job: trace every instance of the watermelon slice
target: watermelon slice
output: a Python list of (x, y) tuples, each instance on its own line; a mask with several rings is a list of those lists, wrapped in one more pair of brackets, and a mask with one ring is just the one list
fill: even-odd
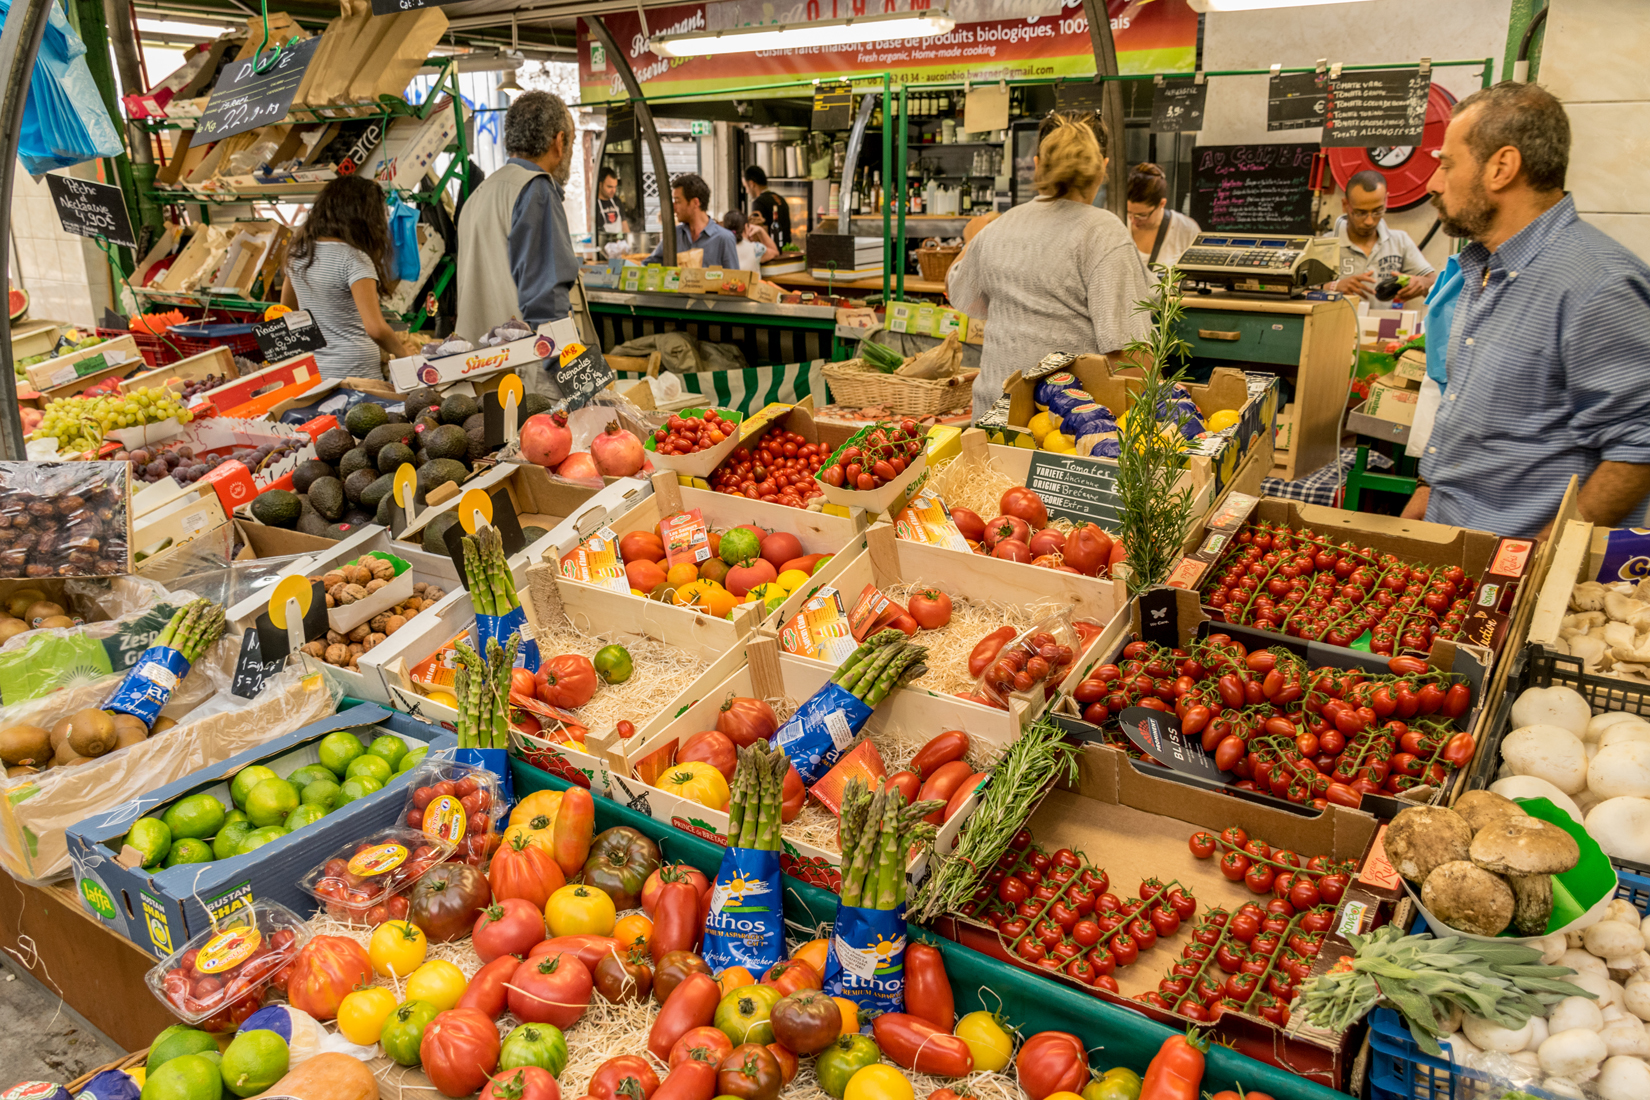
[(26, 317), (30, 302), (28, 291), (16, 288), (9, 288), (9, 319), (14, 322)]

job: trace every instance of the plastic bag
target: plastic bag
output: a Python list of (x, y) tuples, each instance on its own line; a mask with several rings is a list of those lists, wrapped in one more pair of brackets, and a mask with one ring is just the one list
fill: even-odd
[(0, 577), (26, 577), (30, 579), (77, 576), (111, 576), (129, 573), (128, 522), (130, 462), (0, 462)]
[(776, 733), (774, 743), (785, 750), (805, 784), (810, 786), (824, 776), (851, 744), (873, 713), (873, 708), (837, 684), (828, 681), (821, 689), (807, 699)]
[(703, 957), (713, 974), (738, 965), (759, 976), (783, 959), (785, 951), (779, 852), (745, 848), (729, 848), (724, 854), (712, 891), (710, 911), (705, 924)]
[(903, 966), (906, 941), (905, 904), (887, 910), (839, 905), (828, 946), (823, 986), (828, 994), (853, 1000), (862, 1008), (880, 1013), (904, 1011), (904, 981)]
[[(85, 60), (86, 46), (71, 27), (61, 6), (54, 4), (49, 7), (47, 24), (29, 83), (18, 153), (30, 174), (38, 176), (54, 168), (65, 167), (99, 157), (119, 157), (125, 149)], [(9, 12), (10, 3), (0, 1), (0, 17)]]
[(977, 680), (976, 694), (1007, 708), (1010, 695), (1031, 692), (1040, 684), (1046, 697), (1052, 697), (1081, 649), (1080, 640), (1067, 609), (1043, 618), (1003, 647)]
[(162, 629), (175, 611), (194, 596), (188, 593), (171, 594), (158, 584), (135, 577), (124, 577), (114, 586), (98, 587), (99, 581), (78, 581), (66, 583), (61, 597), (72, 601), (71, 611), (90, 617), (114, 613), (105, 621), (90, 621), (67, 629), (43, 628), (12, 635), (0, 648), (0, 698), (7, 706), (39, 698), (69, 686), (85, 683), (89, 678), (126, 672)]
[[(400, 914), (393, 913), (387, 903), (405, 894), (428, 871), (456, 851), (454, 843), (401, 823), (372, 833), (337, 849), (329, 858), (297, 880), (299, 888), (318, 900), (331, 918), (348, 923), (380, 924), (394, 916), (405, 917), (404, 905)], [(382, 912), (374, 913), (375, 908), (383, 906)]]
[(403, 823), (432, 838), (453, 845), (455, 857), (474, 866), (481, 866), (495, 846), (500, 823), (507, 820), (508, 808), (498, 776), (486, 768), (449, 759), (427, 760), (412, 770), (408, 779), (409, 794), (403, 809)]
[(398, 280), (416, 279), (420, 272), (418, 240), (416, 232), (419, 218), (419, 210), (396, 199), (389, 206), (389, 223), (393, 252), (393, 277)]
[(276, 902), (254, 901), (250, 907), (235, 910), (222, 924), (201, 931), (144, 976), (154, 995), (181, 1019), (211, 1033), (233, 1032), (260, 1007), (261, 997), (278, 972), (291, 963), (311, 937), (304, 921), (294, 912)]

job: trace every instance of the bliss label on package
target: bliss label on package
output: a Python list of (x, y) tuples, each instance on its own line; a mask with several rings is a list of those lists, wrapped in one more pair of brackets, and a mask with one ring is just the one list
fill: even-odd
[(743, 966), (754, 974), (764, 973), (785, 957), (782, 907), (780, 854), (776, 851), (738, 847), (726, 850), (712, 892), (710, 911), (705, 928), (703, 957), (714, 974), (732, 966)]
[(181, 652), (166, 646), (154, 646), (142, 653), (133, 668), (104, 704), (102, 709), (117, 711), (135, 716), (152, 727), (178, 685), (187, 674), (191, 665)]
[(829, 942), (823, 983), (826, 993), (851, 999), (865, 1009), (874, 1009), (879, 1012), (904, 1012), (904, 983), (903, 966), (906, 943), (905, 904), (889, 910), (838, 905), (832, 938)]
[(775, 744), (787, 753), (805, 784), (812, 785), (825, 775), (851, 744), (873, 713), (873, 709), (840, 685), (828, 682), (800, 706), (793, 716), (775, 734)]

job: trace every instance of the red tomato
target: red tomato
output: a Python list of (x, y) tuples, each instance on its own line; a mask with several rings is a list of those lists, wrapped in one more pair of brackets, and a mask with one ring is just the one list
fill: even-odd
[(544, 939), (546, 930), (543, 913), (530, 902), (521, 898), (509, 898), (488, 907), (477, 920), (472, 933), (472, 941), (477, 954), (485, 963), (505, 955), (525, 956), (533, 947)]
[(908, 609), (910, 615), (922, 629), (935, 630), (949, 623), (952, 613), (952, 603), (950, 597), (945, 593), (936, 589), (925, 589), (913, 595), (909, 602)]
[(648, 1100), (659, 1087), (659, 1078), (644, 1057), (631, 1055), (624, 1055), (607, 1059), (594, 1073), (587, 1088), (588, 1095), (599, 1100)]
[(582, 1017), (591, 1000), (593, 980), (590, 970), (578, 957), (568, 952), (556, 952), (529, 958), (519, 965), (509, 983), (508, 1003), (511, 1013), (524, 1022), (550, 1023), (564, 1030)]
[(1020, 1086), (1034, 1100), (1042, 1100), (1057, 1092), (1078, 1092), (1089, 1079), (1087, 1051), (1081, 1039), (1069, 1033), (1045, 1030), (1028, 1038), (1015, 1057), (1015, 1065)]
[(1206, 859), (1211, 857), (1216, 847), (1216, 841), (1214, 836), (1206, 832), (1193, 833), (1189, 840), (1189, 848), (1194, 857), (1200, 859)]
[(445, 1096), (456, 1098), (467, 1097), (481, 1088), (488, 1080), (496, 1067), (501, 1047), (500, 1038), (494, 1021), (481, 1012), (471, 1008), (455, 1008), (438, 1014), (427, 1026), (420, 1042), (420, 1057), (423, 1071), (433, 1085)]
[(673, 1070), (683, 1061), (694, 1059), (716, 1067), (731, 1051), (733, 1044), (721, 1030), (712, 1026), (694, 1027), (678, 1039), (669, 1052), (668, 1065)]
[[(944, 732), (936, 736), (923, 745), (912, 759), (908, 767), (923, 780), (930, 778), (935, 769), (944, 764), (963, 759), (970, 745), (970, 738), (965, 732), (953, 730)], [(907, 801), (916, 801), (914, 797)]]
[(597, 679), (594, 667), (589, 658), (576, 654), (561, 654), (542, 664), (535, 678), (538, 697), (547, 704), (565, 709), (575, 709), (587, 703), (595, 693)]
[[(292, 963), (288, 977), (287, 996), (292, 1005), (321, 1020), (333, 1020), (344, 997), (359, 985), (370, 985), (374, 979), (372, 964), (364, 948), (354, 940), (339, 936), (316, 936), (306, 944)], [(481, 1086), (479, 1082), (461, 1096)]]
[(777, 716), (770, 705), (763, 700), (747, 697), (730, 697), (723, 705), (717, 719), (716, 728), (731, 739), (737, 747), (746, 747), (758, 740), (769, 740), (779, 728)]
[(726, 735), (718, 731), (712, 730), (693, 734), (677, 749), (676, 758), (677, 763), (694, 762), (704, 762), (717, 769), (731, 783), (737, 766), (737, 749), (733, 741)]
[(667, 867), (672, 867), (692, 881), (702, 897), (711, 891), (712, 885), (707, 876), (696, 868), (687, 864), (673, 864), (662, 866), (650, 874), (645, 881), (641, 895), (641, 904), (644, 911), (651, 919), (655, 914), (659, 892), (662, 886), (661, 873)]
[(489, 1080), (480, 1095), (480, 1100), (560, 1100), (560, 1090), (556, 1079), (545, 1069), (535, 1066), (527, 1066), (514, 1070), (501, 1072)]

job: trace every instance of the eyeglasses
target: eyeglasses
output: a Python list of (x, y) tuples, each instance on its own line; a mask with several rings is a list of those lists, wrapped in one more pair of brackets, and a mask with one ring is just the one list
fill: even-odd
[(1380, 220), (1386, 212), (1386, 208), (1382, 207), (1371, 210), (1348, 209), (1346, 213), (1349, 220)]
[(1128, 209), (1127, 214), (1131, 220), (1143, 220), (1148, 219), (1154, 215), (1157, 211), (1156, 206), (1143, 211)]

